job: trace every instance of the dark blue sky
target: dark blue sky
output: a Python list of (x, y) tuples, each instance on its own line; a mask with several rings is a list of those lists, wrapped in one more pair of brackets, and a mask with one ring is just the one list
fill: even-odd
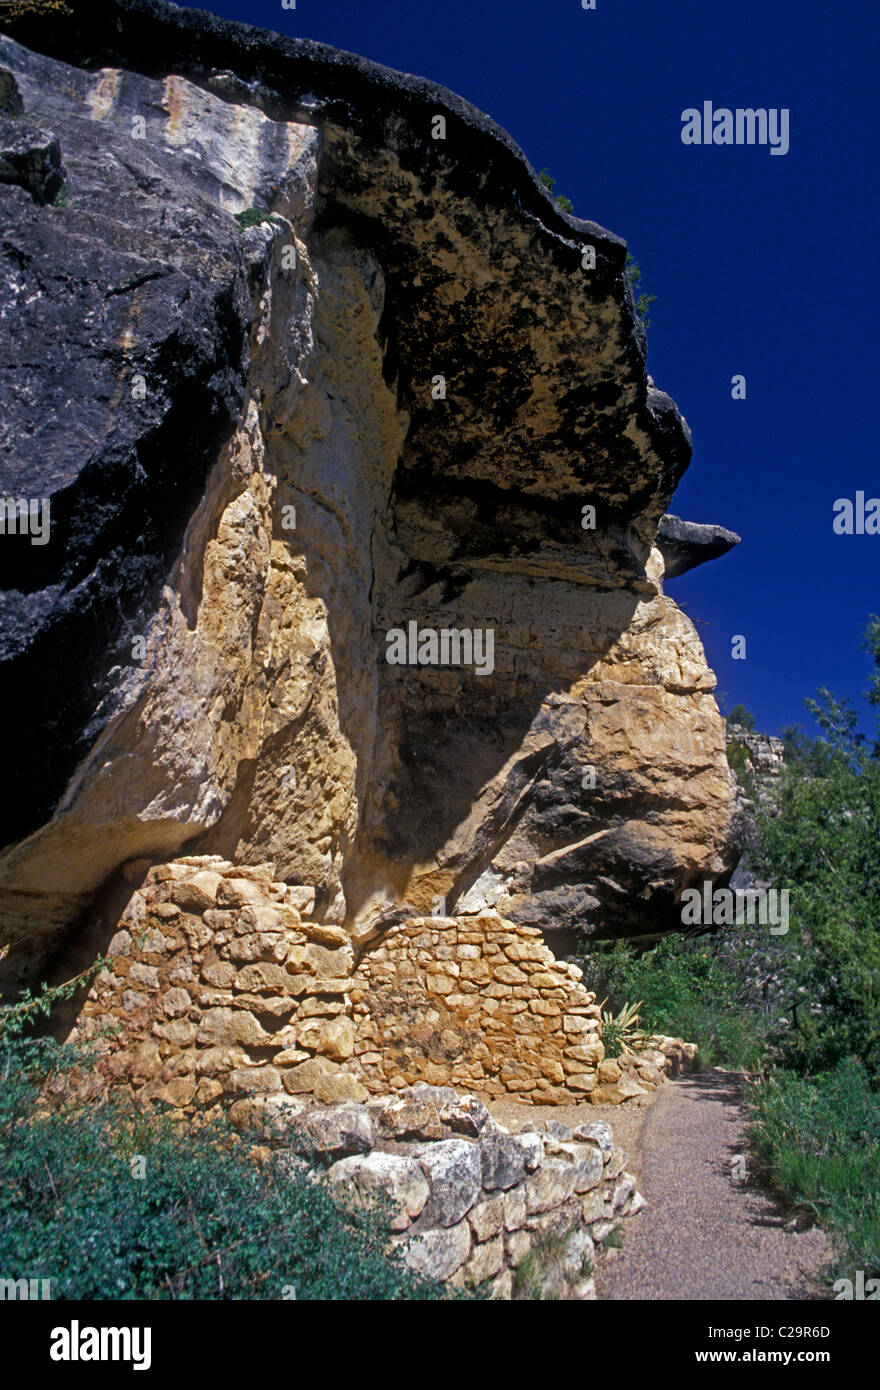
[[(878, 23), (876, 5), (863, 0), (745, 0), (731, 5), (692, 0), (598, 0), (596, 11), (582, 11), (579, 0), (447, 0), (433, 5), (421, 0), (300, 0), (290, 12), (277, 0), (214, 0), (196, 7), (301, 37), (317, 39), (444, 84), (481, 108), (511, 133), (536, 169), (549, 168), (576, 211), (624, 237), (643, 270), (643, 288), (658, 296), (650, 315), (648, 367), (658, 385), (675, 397), (694, 433), (694, 459), (670, 509), (692, 520), (721, 522), (743, 535), (735, 553), (669, 584), (669, 591), (697, 623), (728, 705), (743, 700), (768, 732), (793, 721), (811, 726), (802, 699), (823, 683), (856, 701), (867, 680), (867, 657), (857, 649), (870, 612), (879, 612), (880, 536), (836, 536), (831, 507), (837, 497), (880, 496), (880, 470), (873, 428), (877, 390), (876, 307), (870, 277), (876, 271)], [(717, 107), (790, 108), (790, 151), (773, 157), (767, 147), (689, 147), (681, 143), (681, 112), (708, 99)], [(731, 400), (731, 376), (746, 375), (747, 400)], [(731, 660), (732, 635), (747, 637), (747, 660)]]

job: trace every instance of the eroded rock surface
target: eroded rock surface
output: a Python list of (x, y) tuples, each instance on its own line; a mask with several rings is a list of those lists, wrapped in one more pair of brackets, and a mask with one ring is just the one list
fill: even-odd
[[(37, 976), (78, 923), (113, 925), (125, 902), (120, 865), (198, 853), (252, 866), (270, 861), (279, 880), (312, 888), (314, 923), (356, 945), (381, 941), (390, 916), (495, 914), (521, 928), (624, 934), (675, 926), (681, 889), (730, 871), (733, 793), (711, 675), (695, 628), (663, 592), (659, 525), (691, 453), (688, 431), (674, 404), (649, 381), (620, 238), (558, 211), (506, 134), (452, 93), (337, 52), (143, 0), (100, 0), (40, 27), (25, 19), (0, 38), (3, 101), (0, 455), (4, 496), (51, 501), (51, 537), (0, 536), (3, 671), (9, 726), (23, 732), (8, 748), (0, 872), (3, 932), (15, 981)], [(494, 669), (387, 664), (387, 631), (415, 621), (420, 628), (493, 631)], [(348, 1045), (344, 1029), (314, 1025), (331, 1068)], [(255, 205), (273, 216), (244, 230), (234, 217)], [(431, 138), (436, 114), (446, 119), (446, 139)]]

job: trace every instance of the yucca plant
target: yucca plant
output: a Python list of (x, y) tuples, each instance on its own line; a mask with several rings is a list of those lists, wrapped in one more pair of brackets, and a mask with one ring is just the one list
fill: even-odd
[(604, 1006), (607, 1002), (607, 996), (599, 1007), (602, 1012), (601, 1034), (607, 1057), (614, 1057), (624, 1054), (634, 1055), (645, 1048), (649, 1042), (649, 1034), (636, 1026), (640, 1021), (639, 1011), (642, 1006), (643, 1000), (632, 1004), (626, 1003), (616, 1017), (608, 1010), (604, 1010)]

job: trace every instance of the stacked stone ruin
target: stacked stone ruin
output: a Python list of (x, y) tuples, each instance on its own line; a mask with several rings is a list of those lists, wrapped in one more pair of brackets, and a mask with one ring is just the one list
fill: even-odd
[(314, 919), (315, 889), (276, 881), (273, 865), (237, 866), (215, 856), (196, 856), (149, 868), (133, 891), (106, 951), (110, 962), (95, 978), (70, 1036), (94, 1038), (101, 1052), (101, 1074), (145, 1100), (161, 1100), (180, 1110), (209, 1107), (221, 1099), (247, 1094), (311, 1095), (320, 1102), (363, 1099), (420, 1083), (466, 1087), (490, 1099), (510, 1096), (531, 1104), (615, 1103), (654, 1089), (682, 1057), (668, 1039), (631, 1058), (606, 1059), (601, 1038), (601, 1011), (574, 964), (557, 961), (534, 928), (515, 925), (488, 911), (452, 918), (414, 918), (395, 923), (356, 953), (344, 929)]

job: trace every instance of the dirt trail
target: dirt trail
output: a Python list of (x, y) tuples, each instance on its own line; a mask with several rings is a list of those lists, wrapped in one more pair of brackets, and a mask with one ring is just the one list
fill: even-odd
[(786, 1300), (829, 1297), (816, 1276), (832, 1255), (827, 1237), (816, 1226), (798, 1230), (768, 1195), (749, 1179), (750, 1156), (744, 1135), (747, 1120), (742, 1103), (742, 1077), (738, 1073), (710, 1070), (668, 1082), (648, 1109), (628, 1167), (637, 1174), (647, 1206), (623, 1226), (623, 1248), (600, 1260), (597, 1269), (597, 1297), (606, 1300)]

